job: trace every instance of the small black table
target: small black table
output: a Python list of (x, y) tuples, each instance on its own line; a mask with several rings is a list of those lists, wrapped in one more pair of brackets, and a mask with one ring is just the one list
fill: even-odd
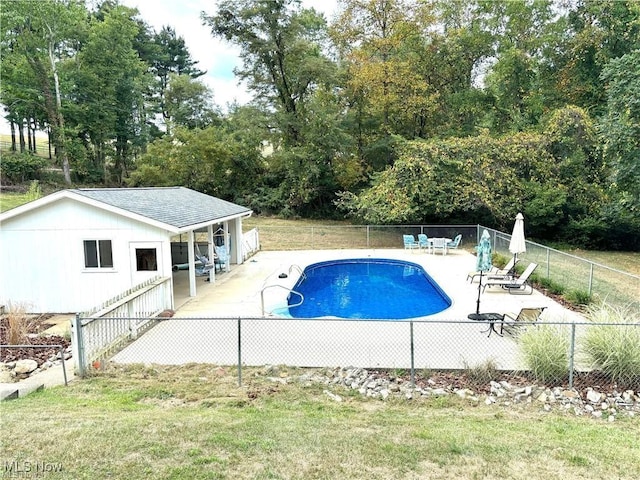
[(469, 320), (489, 322), (489, 326), (487, 330), (483, 330), (482, 333), (489, 331), (487, 337), (490, 337), (493, 332), (500, 336), (504, 336), (496, 330), (495, 326), (496, 322), (502, 322), (504, 319), (504, 315), (499, 313), (472, 313), (468, 315)]

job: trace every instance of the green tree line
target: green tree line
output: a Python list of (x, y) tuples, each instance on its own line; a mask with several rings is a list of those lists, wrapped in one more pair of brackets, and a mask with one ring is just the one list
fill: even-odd
[(525, 0), (502, 2), (480, 0), (339, 0), (336, 15), (330, 19), (294, 0), (223, 0), (194, 20), (210, 28), (211, 35), (239, 48), (242, 63), (234, 72), (254, 96), (248, 105), (217, 106), (182, 38), (168, 25), (156, 33), (137, 12), (111, 0), (89, 6), (81, 0), (13, 1), (2, 4), (2, 53), (0, 97), (16, 139), (38, 127), (46, 129), (67, 182), (113, 185), (182, 185), (246, 205), (260, 213), (323, 218), (348, 216), (359, 222), (387, 223), (422, 222), (481, 222), (500, 228), (509, 228), (517, 211), (526, 214), (528, 235), (592, 247), (640, 249), (640, 3), (630, 0)]

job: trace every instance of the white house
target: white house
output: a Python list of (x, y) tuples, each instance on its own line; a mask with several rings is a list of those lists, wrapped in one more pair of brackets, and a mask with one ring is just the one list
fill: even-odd
[[(196, 296), (194, 257), (194, 230), (208, 231), (209, 258), (213, 258), (214, 228), (223, 232), (224, 243), (228, 247), (230, 263), (242, 264), (242, 218), (252, 215), (251, 209), (182, 187), (160, 188), (107, 188), (63, 190), (0, 214), (0, 305), (18, 305), (30, 312), (71, 313), (85, 311), (151, 278), (172, 276), (171, 237), (187, 234), (190, 284), (190, 296)], [(210, 274), (214, 281), (214, 268)]]

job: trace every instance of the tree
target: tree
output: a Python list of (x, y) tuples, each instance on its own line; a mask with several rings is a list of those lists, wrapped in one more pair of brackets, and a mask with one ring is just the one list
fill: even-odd
[(551, 216), (558, 225), (563, 221), (563, 215), (552, 217), (551, 213), (562, 212), (562, 201), (540, 212), (526, 210), (527, 205), (552, 197), (562, 191), (558, 181), (557, 170), (551, 156), (546, 150), (546, 139), (541, 135), (520, 133), (499, 138), (493, 138), (486, 135), (464, 138), (452, 138), (441, 140), (405, 142), (400, 149), (400, 154), (394, 165), (375, 175), (371, 187), (357, 195), (343, 194), (338, 204), (343, 211), (367, 222), (384, 223), (459, 222), (480, 221), (508, 229), (518, 211), (524, 211), (530, 223), (543, 224), (542, 217), (548, 220)]
[(200, 70), (195, 67), (196, 63), (192, 58), (186, 46), (184, 38), (176, 36), (175, 30), (169, 26), (163, 26), (159, 33), (153, 33), (152, 42), (154, 47), (153, 52), (148, 61), (151, 65), (151, 70), (158, 82), (158, 93), (160, 101), (160, 108), (167, 127), (167, 132), (170, 133), (169, 126), (169, 121), (171, 117), (169, 101), (166, 98), (169, 91), (171, 79), (176, 79), (185, 76), (192, 80), (200, 77), (206, 73)]
[(432, 3), (439, 27), (430, 29), (419, 57), (420, 70), (434, 92), (435, 108), (431, 116), (424, 118), (421, 134), (417, 135), (423, 138), (477, 135), (479, 126), (483, 125), (484, 117), (491, 106), (488, 94), (481, 89), (486, 61), (494, 55), (494, 37), (485, 25), (485, 19), (475, 0), (462, 0), (454, 2), (447, 0), (437, 0)]
[(62, 167), (66, 183), (71, 183), (69, 159), (67, 152), (67, 138), (65, 130), (65, 118), (63, 110), (63, 93), (61, 89), (60, 70), (66, 59), (74, 54), (79, 34), (84, 28), (87, 11), (82, 0), (52, 0), (44, 2), (35, 2), (27, 0), (17, 0), (3, 3), (3, 25), (2, 30), (3, 46), (9, 42), (13, 54), (22, 56), (32, 73), (38, 87), (40, 102), (46, 115), (57, 157)]
[(205, 128), (214, 122), (215, 118), (219, 116), (212, 104), (212, 93), (208, 87), (202, 83), (186, 75), (171, 74), (169, 77), (168, 87), (164, 95), (164, 112), (167, 128), (167, 133), (170, 133), (169, 124), (191, 128)]
[(376, 171), (392, 162), (393, 135), (401, 135), (407, 138), (422, 136), (436, 109), (436, 93), (428, 81), (421, 66), (421, 53), (427, 48), (422, 34), (435, 22), (427, 3), (404, 0), (345, 0), (340, 2), (341, 12), (332, 25), (331, 33), (347, 72), (346, 85), (352, 107), (357, 132), (372, 129), (366, 140), (368, 144), (366, 158)]
[(494, 38), (495, 62), (487, 74), (485, 84), (494, 101), (492, 128), (500, 132), (526, 130), (538, 124), (545, 110), (545, 95), (541, 89), (545, 81), (544, 76), (549, 75), (548, 67), (545, 63), (545, 55), (555, 47), (559, 39), (562, 25), (562, 17), (556, 18), (557, 14), (553, 11), (551, 0), (543, 0), (508, 2), (496, 2), (481, 0), (478, 5), (485, 14), (485, 28)]
[(256, 145), (243, 144), (241, 140), (231, 132), (219, 126), (213, 126), (203, 129), (188, 129), (181, 127), (176, 128), (173, 135), (166, 135), (150, 144), (147, 151), (139, 160), (137, 170), (133, 172), (128, 183), (132, 186), (155, 185), (182, 185), (204, 193), (232, 201), (236, 201), (249, 193), (262, 173), (262, 158)]
[[(86, 42), (78, 55), (78, 68), (76, 72), (75, 94), (74, 98), (77, 104), (76, 115), (79, 135), (86, 135), (93, 146), (93, 156), (95, 160), (95, 168), (104, 169), (104, 180), (109, 181), (109, 174), (113, 173), (116, 182), (121, 183), (130, 170), (133, 153), (132, 148), (141, 136), (146, 120), (144, 113), (142, 94), (147, 84), (145, 77), (147, 66), (142, 62), (133, 46), (133, 42), (138, 33), (139, 27), (133, 18), (136, 11), (116, 4), (113, 8), (103, 8), (101, 15), (102, 21), (95, 19), (91, 24)], [(106, 168), (111, 163), (113, 169), (109, 173)]]
[[(0, 102), (4, 105), (7, 112), (6, 118), (10, 125), (11, 131), (11, 150), (23, 153), (28, 151), (36, 152), (35, 135), (36, 127), (45, 128), (47, 116), (42, 101), (38, 82), (24, 56), (11, 51), (11, 46), (2, 44), (1, 60), (0, 67), (0, 75), (2, 79), (0, 83)], [(25, 141), (24, 130), (26, 125), (28, 145)], [(16, 128), (20, 138), (16, 139)]]
[(601, 80), (601, 76), (605, 67), (611, 59), (618, 58), (640, 47), (640, 6), (636, 0), (576, 0), (574, 7), (568, 12), (565, 42), (559, 43), (559, 54), (553, 59), (557, 69), (557, 88), (562, 92), (565, 102), (585, 108), (596, 118), (606, 113), (607, 106), (605, 86)]
[(262, 197), (269, 200), (262, 203), (258, 198), (256, 203), (267, 204), (281, 212), (296, 214), (312, 210), (315, 201), (326, 205), (327, 195), (333, 195), (330, 170), (327, 166), (332, 154), (329, 150), (319, 154), (315, 142), (318, 132), (316, 126), (335, 118), (329, 113), (319, 121), (311, 112), (321, 112), (314, 100), (319, 91), (330, 91), (335, 85), (335, 66), (322, 51), (326, 40), (326, 23), (323, 17), (314, 10), (301, 8), (299, 0), (223, 0), (219, 5), (216, 14), (212, 16), (202, 15), (204, 23), (210, 26), (213, 34), (240, 47), (243, 66), (235, 72), (255, 94), (255, 102), (268, 116), (270, 136), (269, 141), (274, 153), (268, 158), (269, 172)]
[(640, 74), (640, 49), (608, 62), (603, 72), (602, 79), (607, 87), (607, 114), (600, 126), (601, 136), (604, 147), (605, 158), (609, 160), (614, 168), (614, 177), (616, 186), (628, 199), (629, 205), (636, 213), (640, 212)]
[(254, 92), (257, 98), (276, 110), (276, 119), (285, 144), (295, 146), (302, 142), (300, 108), (317, 86), (331, 81), (333, 65), (322, 53), (321, 41), (326, 28), (324, 18), (312, 9), (301, 9), (299, 0), (224, 0), (219, 3), (216, 15), (210, 16), (202, 15), (203, 22), (211, 27), (212, 34), (240, 47), (243, 66), (235, 71), (239, 78), (247, 82), (248, 88)]

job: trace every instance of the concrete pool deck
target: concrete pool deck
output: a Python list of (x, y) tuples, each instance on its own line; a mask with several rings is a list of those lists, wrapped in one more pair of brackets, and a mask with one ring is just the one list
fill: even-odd
[[(475, 256), (463, 250), (452, 251), (446, 255), (396, 249), (275, 251), (261, 251), (242, 265), (234, 265), (230, 272), (221, 275), (211, 284), (198, 277), (197, 296), (189, 299), (187, 271), (174, 272), (175, 317), (163, 321), (113, 357), (113, 362), (175, 364), (191, 363), (238, 364), (238, 318), (241, 318), (242, 363), (246, 365), (282, 364), (302, 366), (340, 366), (353, 365), (365, 367), (406, 368), (410, 366), (410, 339), (412, 334), (415, 349), (414, 358), (416, 368), (465, 368), (492, 360), (499, 368), (512, 370), (521, 368), (517, 345), (512, 338), (482, 333), (488, 325), (468, 321), (467, 315), (476, 311), (479, 284), (467, 281), (468, 272), (475, 270)], [(272, 310), (285, 305), (288, 292), (306, 265), (326, 260), (367, 257), (406, 260), (421, 265), (453, 301), (451, 307), (439, 313), (416, 320), (411, 327), (409, 321), (355, 321), (328, 319), (308, 320), (286, 319), (269, 314)], [(556, 322), (584, 322), (583, 317), (536, 291), (531, 295), (513, 295), (498, 287), (486, 289), (481, 295), (480, 311), (485, 312), (518, 312), (525, 307), (547, 307), (540, 320)], [(287, 274), (287, 278), (278, 278), (281, 273)]]

